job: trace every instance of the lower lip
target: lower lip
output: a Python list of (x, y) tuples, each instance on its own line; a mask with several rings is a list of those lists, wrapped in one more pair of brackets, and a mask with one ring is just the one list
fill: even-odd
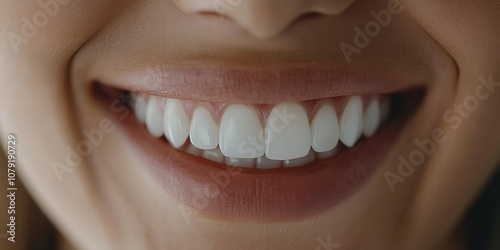
[[(320, 160), (303, 167), (266, 170), (235, 168), (194, 156), (175, 149), (168, 145), (165, 139), (158, 139), (150, 136), (145, 127), (136, 120), (134, 116), (130, 115), (123, 121), (114, 116), (116, 124), (129, 140), (140, 160), (150, 169), (152, 174), (162, 185), (166, 192), (191, 209), (198, 214), (222, 220), (277, 222), (281, 221), (296, 221), (315, 215), (335, 206), (351, 197), (366, 184), (396, 140), (408, 117), (402, 117), (390, 120), (370, 139), (362, 139), (354, 147), (343, 150), (330, 159)], [(100, 101), (110, 102), (108, 98)]]

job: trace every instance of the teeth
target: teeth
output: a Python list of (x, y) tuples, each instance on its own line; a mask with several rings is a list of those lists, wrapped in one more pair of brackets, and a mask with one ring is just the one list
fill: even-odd
[(256, 168), (259, 169), (269, 169), (280, 168), (281, 166), (282, 161), (272, 160), (268, 159), (266, 156), (262, 156), (256, 159)]
[(216, 123), (207, 109), (200, 107), (194, 111), (191, 123), (190, 132), (190, 140), (193, 145), (200, 149), (207, 150), (213, 149), (218, 146), (219, 134), (219, 127)]
[(236, 158), (256, 158), (262, 156), (264, 153), (264, 146), (259, 142), (259, 138), (263, 138), (263, 130), (258, 115), (254, 109), (246, 105), (237, 104), (227, 107), (221, 119), (220, 126), (219, 146), (224, 156)]
[(381, 121), (381, 114), (380, 105), (378, 99), (373, 99), (366, 109), (363, 119), (363, 133), (366, 137), (370, 137), (375, 133), (379, 126)]
[(311, 132), (309, 122), (306, 111), (300, 104), (294, 103), (283, 103), (275, 106), (271, 112), (266, 124), (266, 155), (269, 159), (276, 160), (283, 160), (300, 158), (306, 156), (309, 152), (311, 145)]
[(163, 136), (163, 114), (157, 101), (157, 98), (153, 97), (152, 97), (148, 99), (145, 116), (145, 121), (147, 129), (152, 136), (155, 137), (159, 138), (159, 137)]
[[(167, 98), (162, 102), (158, 97), (138, 95), (134, 99), (133, 108), (138, 121), (145, 123), (148, 132), (154, 137), (160, 137), (164, 135), (172, 146), (189, 154), (227, 165), (246, 168), (271, 169), (286, 167), (294, 167), (306, 165), (316, 160), (331, 158), (344, 148), (339, 141), (347, 147), (353, 147), (363, 134), (368, 138), (374, 135), (382, 122), (389, 117), (390, 99), (386, 97), (379, 97), (373, 98), (363, 111), (363, 99), (359, 95), (348, 98), (340, 119), (332, 102), (326, 102), (321, 105), (310, 124), (307, 112), (303, 105), (298, 103), (281, 103), (274, 106), (266, 120), (265, 128), (262, 127), (260, 117), (252, 106), (240, 104), (234, 104), (227, 107), (224, 112), (218, 125), (208, 108), (202, 106), (195, 109), (191, 121), (186, 111), (181, 100)], [(189, 136), (191, 142), (186, 142)], [(163, 110), (161, 103), (165, 103)]]
[(167, 139), (171, 144), (174, 148), (180, 148), (186, 141), (189, 135), (189, 130), (190, 122), (182, 104), (180, 100), (174, 99), (167, 99), (164, 116), (164, 131)]
[(141, 95), (137, 95), (135, 99), (134, 106), (134, 111), (137, 118), (141, 123), (144, 123), (146, 118), (146, 114), (147, 102), (145, 96)]
[(311, 124), (312, 144), (312, 148), (317, 152), (325, 152), (330, 151), (336, 147), (338, 143), (339, 137), (339, 130), (338, 119), (335, 111), (331, 104), (324, 104), (317, 113), (313, 120)]
[(341, 118), (340, 125), (340, 139), (346, 146), (351, 147), (355, 144), (360, 137), (362, 133), (362, 115), (363, 117), (362, 108), (362, 102), (361, 97), (357, 96), (352, 96), (354, 97), (350, 97), (345, 107)]
[(307, 165), (315, 160), (315, 154), (313, 150), (311, 149), (307, 155), (303, 157), (297, 159), (287, 160), (283, 161), (283, 163), (284, 167), (295, 167)]

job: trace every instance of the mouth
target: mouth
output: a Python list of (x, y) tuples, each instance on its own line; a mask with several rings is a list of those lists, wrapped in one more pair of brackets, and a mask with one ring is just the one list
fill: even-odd
[[(178, 199), (180, 212), (186, 214), (194, 213), (225, 220), (284, 221), (303, 219), (331, 208), (352, 196), (366, 184), (390, 150), (407, 121), (418, 107), (424, 93), (422, 84), (405, 82), (381, 77), (367, 71), (353, 72), (306, 68), (287, 70), (285, 74), (276, 74), (276, 70), (230, 70), (175, 67), (164, 67), (130, 75), (123, 80), (97, 79), (93, 86), (94, 94), (104, 106), (119, 98), (135, 115), (122, 120), (115, 117), (122, 130), (136, 150), (138, 156), (169, 194)], [(244, 84), (253, 78), (254, 83)]]

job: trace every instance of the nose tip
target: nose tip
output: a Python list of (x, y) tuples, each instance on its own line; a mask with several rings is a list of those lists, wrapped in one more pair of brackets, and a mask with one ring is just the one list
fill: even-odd
[(356, 0), (256, 0), (174, 0), (174, 3), (184, 12), (193, 14), (208, 13), (225, 16), (233, 21), (253, 36), (262, 39), (267, 39), (277, 36), (286, 30), (294, 21), (307, 14), (312, 14), (331, 15), (343, 12), (343, 11)]
[(232, 11), (225, 14), (248, 32), (255, 37), (263, 39), (270, 38), (276, 36), (283, 31), (296, 19), (303, 14), (303, 9), (298, 6), (297, 2), (292, 1), (288, 4), (281, 4), (277, 1), (254, 1), (243, 3)]

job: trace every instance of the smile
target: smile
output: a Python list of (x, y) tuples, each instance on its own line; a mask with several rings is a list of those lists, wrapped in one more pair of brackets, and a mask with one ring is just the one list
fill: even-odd
[[(283, 85), (282, 92), (278, 89), (270, 90), (267, 77), (274, 74), (250, 71), (198, 70), (196, 74), (185, 74), (185, 68), (169, 68), (158, 72), (135, 73), (124, 78), (96, 80), (95, 91), (100, 100), (107, 104), (120, 97), (135, 115), (119, 122), (121, 129), (136, 150), (138, 156), (168, 193), (178, 199), (180, 212), (199, 213), (222, 219), (276, 221), (302, 219), (328, 209), (350, 197), (367, 182), (385, 157), (418, 103), (405, 100), (419, 99), (418, 84), (395, 84), (374, 74), (370, 85), (359, 73), (343, 73), (333, 70), (328, 74), (311, 69), (290, 71), (296, 81), (308, 82), (311, 77), (319, 80), (317, 85)], [(238, 78), (234, 77), (260, 78), (252, 93), (247, 87), (235, 88)], [(225, 79), (214, 84), (211, 93), (217, 93), (217, 88), (226, 94), (203, 94), (209, 79)], [(176, 76), (182, 76), (182, 81), (191, 81), (192, 92), (183, 91), (183, 85), (176, 85)], [(155, 75), (147, 79), (157, 79), (154, 83), (145, 84), (137, 81), (139, 74)], [(349, 78), (351, 85), (334, 86), (341, 79), (331, 78), (329, 74)], [(203, 81), (189, 78), (193, 76), (206, 76)], [(326, 88), (320, 83), (329, 81), (332, 87)], [(225, 77), (215, 77), (222, 73)], [(271, 90), (265, 93), (259, 91)]]

